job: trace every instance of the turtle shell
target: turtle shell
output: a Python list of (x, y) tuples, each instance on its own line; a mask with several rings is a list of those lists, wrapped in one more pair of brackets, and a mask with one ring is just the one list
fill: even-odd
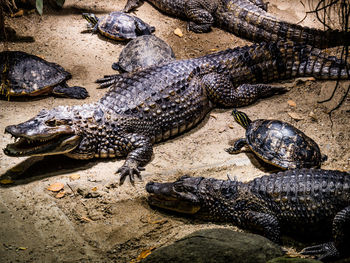
[(145, 68), (154, 65), (158, 65), (168, 61), (174, 60), (175, 56), (172, 49), (166, 42), (159, 38), (153, 35), (145, 35), (136, 38), (129, 42), (124, 48), (120, 54), (119, 58), (118, 65), (123, 71), (130, 72), (134, 71), (138, 69)]
[(292, 125), (278, 120), (256, 120), (249, 125), (246, 131), (246, 136), (247, 144), (255, 154), (265, 161), (280, 168), (285, 169), (306, 168), (319, 167), (322, 161), (322, 157), (318, 146), (315, 141), (314, 141)]
[(140, 35), (151, 34), (155, 29), (135, 16), (131, 16), (121, 12), (113, 12), (108, 15), (101, 18), (98, 22), (98, 31), (103, 35), (109, 38), (116, 40), (128, 40), (133, 39)]
[(1, 93), (10, 96), (34, 96), (50, 92), (52, 87), (66, 80), (71, 77), (70, 73), (66, 71), (59, 65), (55, 63), (48, 62), (34, 55), (19, 51), (5, 51), (0, 53), (0, 72), (2, 72), (1, 81)]

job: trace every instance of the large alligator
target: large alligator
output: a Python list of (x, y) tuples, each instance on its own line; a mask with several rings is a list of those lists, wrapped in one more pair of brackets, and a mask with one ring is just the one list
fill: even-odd
[[(260, 0), (146, 0), (157, 8), (167, 14), (189, 20), (188, 26), (191, 31), (198, 32), (207, 32), (215, 25), (236, 35), (254, 42), (268, 41), (289, 40), (300, 43), (312, 45), (319, 48), (324, 48), (350, 44), (350, 32), (331, 30), (324, 31), (313, 28), (306, 27), (280, 20), (270, 14), (264, 10), (266, 5)], [(123, 11), (128, 12), (140, 6), (143, 0), (128, 0)]]
[(318, 255), (320, 260), (325, 260), (336, 257), (350, 255), (350, 174), (338, 171), (315, 169), (296, 169), (263, 176), (245, 183), (234, 180), (221, 180), (210, 178), (184, 176), (172, 183), (158, 183), (150, 182), (146, 185), (146, 189), (150, 194), (148, 201), (152, 206), (192, 215), (201, 219), (225, 222), (230, 222), (242, 228), (261, 234), (275, 242), (280, 242), (281, 235), (289, 235), (300, 238), (307, 238), (310, 242), (312, 237), (319, 242), (319, 238), (334, 239), (330, 242), (305, 248), (301, 253), (312, 255)]
[(264, 84), (275, 80), (286, 79), (301, 76), (313, 76), (319, 79), (349, 79), (350, 65), (313, 47), (295, 44), (291, 42), (280, 42), (276, 43), (264, 43), (227, 50), (193, 59), (172, 61), (162, 65), (147, 68), (133, 73), (106, 77), (102, 86), (110, 86), (108, 92), (96, 103), (70, 107), (61, 106), (48, 110), (43, 110), (35, 117), (23, 123), (6, 127), (5, 131), (20, 140), (12, 144), (8, 144), (4, 151), (5, 155), (14, 156), (64, 154), (79, 159), (126, 157), (126, 161), (119, 170), (122, 182), (129, 174), (132, 181), (135, 174), (139, 176), (141, 168), (150, 161), (153, 150), (152, 145), (189, 130), (201, 121), (209, 111), (215, 107), (238, 107), (248, 105), (260, 98), (285, 91), (285, 89)]

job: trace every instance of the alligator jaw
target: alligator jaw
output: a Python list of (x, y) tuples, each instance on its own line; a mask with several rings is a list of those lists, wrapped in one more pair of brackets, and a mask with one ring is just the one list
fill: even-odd
[(15, 139), (15, 143), (9, 144), (3, 150), (6, 155), (14, 157), (27, 156), (35, 156), (52, 155), (61, 154), (69, 152), (73, 150), (78, 146), (81, 139), (80, 136), (72, 134), (61, 134), (53, 135), (49, 137), (45, 138), (40, 138), (30, 137), (18, 134), (13, 134), (6, 126), (5, 133), (10, 133)]

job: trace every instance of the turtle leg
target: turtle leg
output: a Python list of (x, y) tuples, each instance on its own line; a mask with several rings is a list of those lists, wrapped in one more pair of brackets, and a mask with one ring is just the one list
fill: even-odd
[(301, 252), (301, 254), (310, 255), (319, 255), (318, 259), (323, 261), (336, 258), (340, 256), (346, 256), (350, 255), (349, 246), (350, 248), (350, 205), (336, 214), (333, 220), (333, 226), (332, 233), (333, 231), (334, 242), (330, 242), (304, 248)]
[(122, 10), (122, 12), (126, 12), (127, 13), (136, 8), (137, 8), (142, 5), (144, 1), (142, 0), (128, 0), (125, 6)]
[(209, 32), (211, 28), (214, 23), (214, 18), (212, 14), (215, 12), (218, 6), (217, 1), (207, 0), (192, 0), (192, 1), (186, 1), (185, 12), (186, 17), (191, 21), (188, 24), (188, 30), (198, 33)]
[(127, 72), (126, 71), (122, 69), (119, 65), (120, 64), (116, 62), (112, 64), (112, 69), (120, 72), (121, 73)]
[(89, 95), (86, 89), (82, 87), (77, 86), (69, 87), (66, 83), (62, 83), (58, 85), (57, 85), (53, 88), (52, 93), (54, 96), (68, 98), (80, 99), (84, 99), (89, 96)]
[(231, 147), (224, 150), (230, 154), (235, 154), (240, 152), (241, 148), (242, 148), (246, 145), (247, 145), (246, 139), (245, 138), (241, 138), (237, 140), (236, 140), (234, 144), (235, 145)]
[(284, 87), (280, 87), (263, 84), (244, 84), (237, 86), (233, 85), (228, 75), (213, 73), (203, 75), (202, 82), (204, 86), (207, 91), (209, 99), (214, 103), (222, 106), (229, 107), (240, 107), (244, 106), (249, 105), (256, 101), (260, 98), (262, 98), (286, 92), (288, 90)]

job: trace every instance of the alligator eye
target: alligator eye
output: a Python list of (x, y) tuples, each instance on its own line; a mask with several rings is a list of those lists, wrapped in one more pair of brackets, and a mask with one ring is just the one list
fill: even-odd
[(56, 120), (49, 120), (45, 122), (47, 126), (51, 127), (55, 127), (56, 125)]
[(184, 191), (184, 187), (182, 183), (175, 183), (174, 186), (174, 190), (178, 192), (183, 192)]

